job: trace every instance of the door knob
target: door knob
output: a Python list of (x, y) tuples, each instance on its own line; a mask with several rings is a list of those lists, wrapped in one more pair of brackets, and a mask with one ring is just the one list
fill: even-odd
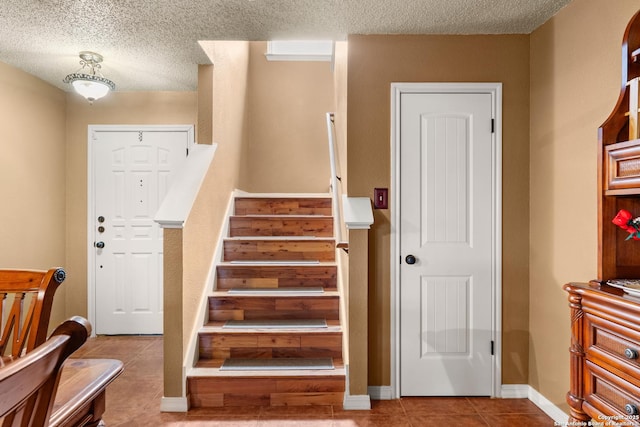
[(95, 243), (96, 248), (97, 248), (101, 249), (105, 247), (105, 246), (104, 242), (100, 241)]
[(411, 265), (415, 264), (417, 260), (415, 256), (411, 255), (407, 255), (405, 259), (406, 263), (410, 265)]

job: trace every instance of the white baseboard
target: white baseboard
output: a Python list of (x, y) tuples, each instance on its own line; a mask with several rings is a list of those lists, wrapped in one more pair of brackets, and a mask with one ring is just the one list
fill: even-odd
[[(555, 405), (532, 387), (526, 384), (506, 384), (501, 386), (501, 393), (500, 398), (527, 398), (560, 425), (565, 425), (569, 417), (565, 412)], [(372, 400), (390, 400), (395, 399), (393, 392), (393, 387), (389, 386), (369, 386), (368, 392)]]
[(188, 401), (187, 397), (166, 397), (162, 396), (160, 408), (161, 412), (187, 412), (189, 408)]
[(370, 410), (371, 406), (370, 395), (350, 395), (349, 393), (350, 387), (349, 364), (346, 364), (345, 367), (346, 372), (345, 381), (345, 390), (343, 400), (343, 410)]
[(343, 403), (343, 410), (371, 410), (371, 403), (369, 395), (349, 395), (345, 392)]
[(566, 425), (570, 416), (567, 414), (532, 387), (529, 387), (529, 399), (544, 412), (552, 418), (556, 422), (560, 425)]
[(503, 384), (501, 387), (501, 398), (529, 398), (529, 394), (530, 386), (526, 384)]
[(502, 385), (501, 392), (501, 398), (527, 398), (550, 417), (559, 425), (566, 425), (569, 417), (570, 416), (529, 385), (523, 384), (525, 385)]
[(376, 400), (390, 400), (394, 399), (393, 392), (393, 388), (390, 386), (368, 386), (368, 392), (371, 397), (371, 399)]

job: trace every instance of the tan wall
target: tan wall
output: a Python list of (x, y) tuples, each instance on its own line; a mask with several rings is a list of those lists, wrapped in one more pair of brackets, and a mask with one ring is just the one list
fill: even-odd
[[(213, 108), (209, 110), (212, 114), (209, 120), (212, 128), (213, 140), (217, 145), (215, 156), (186, 224), (184, 234), (185, 243), (184, 264), (184, 314), (192, 319), (185, 318), (185, 325), (191, 329), (193, 325), (193, 315), (198, 309), (198, 304), (214, 253), (216, 243), (223, 224), (230, 195), (238, 187), (241, 170), (241, 157), (245, 134), (245, 99), (247, 90), (248, 50), (248, 42), (216, 42), (205, 49), (214, 64), (211, 83)], [(199, 122), (206, 122), (206, 117), (201, 117)], [(187, 341), (191, 336), (184, 336)]]
[(597, 129), (611, 112), (619, 95), (621, 68), (620, 47), (626, 24), (640, 6), (636, 0), (617, 0), (613, 8), (611, 2), (603, 0), (575, 0), (531, 35), (531, 187), (530, 330), (529, 380), (531, 385), (551, 401), (568, 412), (564, 399), (569, 386), (569, 358), (567, 350), (570, 344), (569, 316), (566, 295), (560, 287), (570, 281), (587, 281), (597, 277), (597, 206), (596, 181)]
[(125, 124), (129, 125), (172, 124), (196, 124), (196, 92), (120, 92), (116, 91), (90, 105), (81, 97), (73, 93), (67, 94), (66, 124), (67, 139), (66, 144), (66, 223), (62, 224), (66, 231), (66, 264), (68, 272), (66, 300), (66, 316), (77, 315), (87, 316), (87, 152), (88, 124)]
[[(502, 36), (350, 36), (348, 42), (348, 169), (349, 195), (372, 197), (373, 187), (390, 187), (390, 82), (503, 82), (503, 88), (503, 370), (503, 383), (527, 383), (528, 351), (528, 279), (529, 107), (529, 37), (525, 35)], [(389, 267), (391, 210), (375, 210), (375, 225), (370, 233), (369, 284), (369, 385), (390, 385), (390, 271)]]
[[(30, 75), (0, 62), (0, 157), (0, 268), (48, 269), (55, 266), (67, 267), (65, 261), (65, 101), (65, 93)], [(53, 327), (64, 319), (64, 298), (68, 282), (58, 289), (51, 321)]]
[(328, 192), (329, 167), (325, 113), (334, 109), (334, 95), (333, 76), (328, 62), (307, 62), (267, 61), (264, 55), (266, 51), (266, 42), (252, 42), (248, 94), (249, 133), (250, 143), (247, 148), (247, 174), (243, 176), (242, 189), (254, 192)]
[[(182, 376), (183, 363), (190, 367), (192, 362), (186, 359), (189, 353), (189, 342), (203, 324), (197, 315), (200, 310), (203, 293), (209, 290), (208, 274), (211, 270), (213, 257), (225, 217), (226, 210), (231, 193), (237, 187), (241, 170), (241, 158), (245, 134), (245, 100), (247, 88), (248, 52), (248, 42), (205, 42), (202, 47), (215, 65), (199, 66), (198, 85), (198, 137), (201, 143), (217, 142), (217, 149), (186, 222), (183, 230), (165, 230), (165, 245), (168, 249), (164, 261), (165, 283), (165, 297), (170, 296), (173, 300), (165, 300), (164, 381), (164, 397), (183, 397), (184, 382)], [(170, 321), (169, 317), (183, 321)]]

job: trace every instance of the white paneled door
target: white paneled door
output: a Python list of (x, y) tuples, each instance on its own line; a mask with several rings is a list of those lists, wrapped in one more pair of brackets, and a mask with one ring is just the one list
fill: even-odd
[(402, 93), (400, 100), (400, 255), (400, 394), (406, 396), (451, 396), (492, 395), (493, 277), (494, 256), (493, 223), (494, 191), (493, 170), (492, 95), (488, 93)]
[(153, 220), (176, 171), (184, 164), (193, 133), (191, 127), (182, 126), (174, 130), (164, 128), (142, 127), (138, 128), (90, 129), (89, 142), (92, 155), (91, 173), (93, 186), (90, 190), (90, 263), (93, 269), (93, 289), (94, 329), (97, 334), (161, 334), (163, 322), (162, 261), (163, 254), (162, 229)]

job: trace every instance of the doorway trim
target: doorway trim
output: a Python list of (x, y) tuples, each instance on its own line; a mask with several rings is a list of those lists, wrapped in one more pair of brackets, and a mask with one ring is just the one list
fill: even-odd
[[(93, 158), (93, 152), (94, 148), (92, 134), (97, 131), (111, 131), (115, 132), (136, 131), (155, 131), (160, 132), (167, 131), (185, 131), (188, 133), (187, 152), (192, 148), (195, 143), (194, 138), (194, 125), (88, 125), (87, 132), (87, 233), (87, 316), (89, 321), (92, 325), (96, 325), (95, 276), (95, 250), (93, 243), (95, 240), (95, 229), (94, 225), (95, 211), (95, 182)], [(92, 331), (92, 336), (96, 335), (95, 326)]]
[(391, 83), (391, 145), (390, 149), (391, 159), (391, 189), (392, 199), (390, 265), (391, 301), (390, 314), (391, 358), (390, 362), (391, 398), (400, 398), (400, 270), (398, 262), (400, 258), (400, 235), (399, 230), (400, 214), (400, 99), (402, 94), (417, 93), (490, 93), (492, 97), (493, 116), (495, 120), (492, 159), (493, 200), (492, 225), (493, 229), (492, 256), (493, 260), (492, 273), (492, 323), (493, 327), (492, 338), (494, 345), (494, 359), (492, 367), (492, 397), (500, 397), (502, 384), (501, 366), (502, 358), (502, 219), (502, 83)]

